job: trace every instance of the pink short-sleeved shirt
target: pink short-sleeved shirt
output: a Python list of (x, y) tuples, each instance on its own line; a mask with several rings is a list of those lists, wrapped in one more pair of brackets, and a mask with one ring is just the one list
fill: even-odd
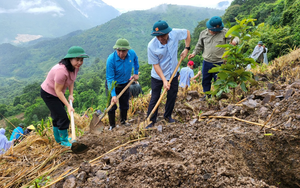
[(75, 71), (73, 72), (69, 72), (65, 66), (66, 65), (61, 64), (57, 64), (50, 70), (45, 80), (41, 85), (42, 89), (48, 93), (57, 97), (55, 90), (55, 82), (61, 85), (64, 85), (62, 92), (65, 93), (67, 87), (68, 87), (74, 83), (78, 73), (79, 69), (75, 69)]

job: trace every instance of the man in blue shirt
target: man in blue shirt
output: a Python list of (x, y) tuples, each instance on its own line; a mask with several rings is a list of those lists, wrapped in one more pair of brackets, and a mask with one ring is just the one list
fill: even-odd
[[(109, 56), (107, 60), (106, 67), (106, 77), (108, 89), (112, 89), (111, 92), (111, 104), (115, 104), (117, 103), (117, 95), (125, 88), (129, 81), (131, 77), (132, 67), (134, 68), (134, 72), (133, 79), (137, 80), (139, 78), (138, 74), (139, 68), (138, 58), (134, 50), (132, 50), (127, 40), (123, 38), (117, 40), (114, 46), (115, 51), (111, 54)], [(119, 99), (120, 114), (121, 124), (124, 125), (130, 125), (126, 122), (127, 118), (127, 112), (129, 108), (129, 102), (130, 94), (128, 88)], [(118, 107), (115, 105), (108, 112), (110, 126), (109, 130), (112, 130), (115, 126), (115, 111)], [(112, 82), (116, 82), (115, 86), (112, 88)]]
[(16, 140), (21, 136), (24, 134), (23, 127), (24, 129), (24, 125), (21, 123), (20, 122), (19, 126), (14, 129), (11, 135), (10, 140), (11, 141), (15, 139)]
[[(148, 47), (148, 63), (152, 65), (151, 78), (151, 87), (152, 91), (148, 109), (147, 116), (149, 115), (156, 104), (160, 96), (162, 87), (168, 90), (164, 116), (165, 120), (170, 123), (174, 123), (176, 121), (171, 117), (172, 111), (173, 111), (178, 90), (178, 77), (179, 75), (178, 70), (170, 85), (168, 82), (178, 63), (177, 55), (178, 51), (178, 45), (180, 40), (185, 40), (185, 48), (181, 55), (184, 59), (186, 57), (190, 48), (190, 32), (185, 29), (173, 29), (164, 21), (160, 20), (154, 24), (153, 29), (151, 35), (156, 37), (149, 42)], [(151, 128), (156, 122), (158, 110), (158, 108), (150, 119), (153, 122), (145, 128)]]
[(193, 70), (194, 66), (194, 62), (193, 61), (189, 61), (187, 65), (187, 67), (182, 68), (180, 72), (179, 81), (180, 79), (179, 86), (183, 88), (188, 88), (190, 85), (190, 81), (192, 81), (199, 76), (200, 76), (201, 72), (201, 71), (198, 72), (196, 76), (194, 76), (194, 72)]

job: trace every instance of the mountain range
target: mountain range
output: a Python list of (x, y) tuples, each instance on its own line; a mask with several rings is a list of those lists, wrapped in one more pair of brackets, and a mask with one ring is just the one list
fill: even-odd
[(100, 0), (10, 0), (8, 1), (0, 1), (0, 23), (1, 27), (0, 32), (0, 43), (13, 43), (18, 44), (43, 37), (47, 38), (52, 37), (50, 38), (60, 37), (76, 30), (85, 30), (104, 23), (120, 15), (121, 13), (113, 7), (108, 5)]
[(125, 38), (130, 42), (130, 46), (138, 53), (139, 61), (147, 61), (147, 45), (152, 37), (150, 34), (154, 23), (159, 20), (165, 20), (173, 28), (185, 28), (189, 30), (193, 33), (193, 31), (200, 21), (216, 15), (220, 16), (224, 14), (225, 10), (188, 6), (184, 6), (165, 4), (148, 10), (134, 11), (127, 12), (120, 15), (103, 24), (97, 26), (86, 30), (77, 30), (63, 36), (52, 39), (47, 39), (43, 38), (33, 41), (25, 46), (16, 46), (9, 43), (0, 44), (0, 95), (5, 96), (10, 95), (12, 99), (24, 86), (35, 81), (39, 81), (43, 80), (46, 74), (54, 64), (58, 63), (61, 58), (63, 58), (69, 48), (75, 45), (83, 47), (90, 57), (84, 61), (86, 65), (98, 59), (105, 63), (107, 56), (114, 51), (113, 46), (118, 38)]

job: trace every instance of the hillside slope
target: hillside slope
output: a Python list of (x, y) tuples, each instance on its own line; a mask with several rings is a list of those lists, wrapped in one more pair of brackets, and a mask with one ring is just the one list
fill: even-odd
[[(246, 97), (237, 104), (230, 104), (229, 100), (209, 101), (199, 101), (199, 94), (202, 89), (199, 83), (193, 84), (186, 95), (180, 93), (174, 109), (173, 117), (178, 121), (174, 124), (168, 124), (163, 119), (164, 105), (160, 105), (158, 121), (152, 130), (144, 130), (139, 127), (145, 118), (147, 102), (150, 96), (135, 99), (130, 102), (130, 120), (133, 125), (128, 127), (118, 126), (112, 131), (108, 131), (107, 118), (102, 119), (107, 126), (100, 135), (89, 132), (89, 120), (84, 116), (76, 115), (76, 125), (86, 131), (83, 135), (76, 140), (89, 146), (89, 151), (83, 154), (75, 154), (55, 143), (50, 129), (44, 133), (51, 136), (50, 140), (45, 136), (32, 135), (6, 154), (0, 165), (0, 175), (7, 178), (0, 179), (0, 184), (12, 187), (18, 187), (22, 185), (32, 185), (36, 182), (41, 185), (45, 185), (57, 188), (62, 187), (194, 187), (220, 187), (279, 188), (299, 187), (300, 183), (299, 173), (300, 165), (298, 161), (300, 154), (299, 142), (300, 129), (299, 110), (300, 94), (300, 75), (299, 71), (300, 59), (299, 49), (283, 57), (276, 59), (272, 64), (263, 69), (259, 67), (253, 71), (260, 79), (258, 86), (252, 88)], [(39, 171), (32, 171), (35, 166), (39, 166)], [(26, 162), (34, 160), (35, 164)]]

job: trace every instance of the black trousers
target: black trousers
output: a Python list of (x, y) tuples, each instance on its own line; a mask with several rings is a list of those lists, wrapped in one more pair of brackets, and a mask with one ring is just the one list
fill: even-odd
[[(129, 102), (130, 96), (129, 87), (122, 95), (119, 99), (119, 105), (121, 110), (128, 110), (129, 108)], [(118, 84), (115, 89), (117, 95), (125, 88), (128, 83), (124, 83), (126, 84)], [(116, 109), (117, 109), (117, 105), (114, 105), (108, 112), (108, 114), (114, 114)]]
[[(167, 100), (165, 106), (165, 110), (164, 117), (170, 117), (174, 108), (177, 95), (178, 91), (178, 85), (179, 87), (178, 79), (179, 73), (177, 73), (177, 74), (173, 79), (171, 83), (170, 90), (167, 91)], [(151, 98), (149, 104), (147, 115), (147, 117), (149, 116), (152, 110), (158, 101), (161, 94), (161, 90), (163, 86), (163, 81), (161, 80), (156, 79), (152, 77), (151, 78), (151, 90), (152, 88), (151, 94)], [(158, 107), (150, 119), (153, 123), (157, 123), (156, 122), (158, 111)]]
[(64, 130), (69, 128), (70, 121), (68, 117), (67, 113), (65, 109), (65, 105), (63, 103), (59, 98), (48, 93), (41, 89), (41, 98), (42, 98), (49, 109), (51, 113), (52, 122), (54, 127), (58, 127), (59, 130)]

